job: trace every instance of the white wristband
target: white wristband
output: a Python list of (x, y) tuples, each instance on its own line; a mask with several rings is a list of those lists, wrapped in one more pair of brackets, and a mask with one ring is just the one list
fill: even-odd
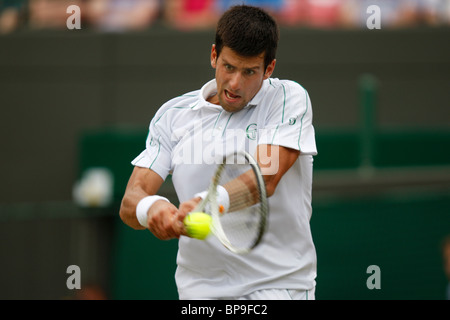
[(203, 200), (204, 200), (208, 192), (209, 191), (204, 191), (199, 193), (198, 193), (194, 195), (194, 198), (199, 197)]
[[(230, 202), (229, 195), (227, 191), (223, 186), (219, 185), (218, 185), (216, 191), (217, 189), (217, 203), (220, 207), (221, 204), (224, 208), (224, 212), (227, 212), (230, 206)], [(207, 191), (203, 191), (194, 195), (194, 197), (199, 197), (203, 199), (207, 196)]]
[(219, 206), (222, 205), (224, 209), (224, 211), (220, 213), (224, 213), (229, 211), (228, 210), (230, 206), (230, 202), (229, 195), (227, 191), (223, 186), (219, 185), (217, 188), (218, 195), (217, 200), (217, 202)]
[(155, 195), (151, 195), (153, 196), (148, 196), (141, 199), (138, 204), (136, 208), (136, 215), (137, 219), (142, 226), (146, 228), (148, 227), (147, 222), (147, 215), (150, 208), (154, 203), (155, 202), (159, 200), (164, 200), (168, 202), (171, 202), (166, 198), (161, 196)]

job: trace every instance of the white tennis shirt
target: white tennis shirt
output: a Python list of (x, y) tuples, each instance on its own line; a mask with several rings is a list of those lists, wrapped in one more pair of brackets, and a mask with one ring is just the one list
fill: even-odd
[(132, 161), (133, 165), (152, 169), (164, 179), (170, 174), (180, 202), (191, 199), (196, 193), (206, 190), (216, 167), (215, 163), (224, 155), (237, 149), (244, 149), (251, 154), (255, 153), (258, 144), (278, 145), (299, 150), (301, 155), (279, 182), (274, 194), (269, 199), (269, 222), (261, 243), (250, 254), (238, 255), (229, 252), (213, 235), (203, 241), (186, 237), (180, 237), (177, 259), (176, 281), (180, 299), (227, 298), (242, 296), (257, 290), (268, 289), (290, 289), (309, 290), (315, 287), (316, 269), (316, 254), (310, 228), (313, 155), (317, 155), (310, 100), (306, 90), (296, 82), (271, 78), (264, 81), (260, 90), (243, 110), (232, 113), (225, 111), (220, 106), (207, 102), (207, 98), (217, 92), (216, 81), (212, 80), (204, 85), (201, 90), (194, 91), (168, 101), (157, 112), (151, 122), (145, 150)]

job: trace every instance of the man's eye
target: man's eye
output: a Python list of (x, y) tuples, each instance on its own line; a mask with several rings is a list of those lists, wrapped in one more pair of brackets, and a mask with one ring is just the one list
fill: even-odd
[(227, 71), (232, 71), (233, 69), (234, 68), (230, 65), (226, 64), (225, 67)]
[(253, 70), (246, 70), (246, 75), (249, 75), (250, 76), (255, 74), (255, 71)]

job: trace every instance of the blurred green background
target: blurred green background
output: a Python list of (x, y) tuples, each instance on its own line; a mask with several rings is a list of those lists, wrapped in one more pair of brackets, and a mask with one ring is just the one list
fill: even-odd
[[(160, 105), (172, 97), (197, 89), (215, 75), (209, 64), (209, 52), (214, 39), (213, 30), (183, 32), (162, 27), (144, 31), (121, 33), (104, 33), (86, 30), (72, 31), (67, 30), (25, 31), (0, 36), (0, 120), (2, 183), (0, 187), (0, 299), (64, 299), (102, 297), (113, 299), (178, 299), (174, 279), (177, 240), (159, 241), (147, 231), (135, 231), (120, 222), (117, 210), (132, 168), (130, 161), (144, 148), (149, 122)], [(441, 243), (450, 230), (450, 29), (443, 27), (376, 30), (358, 29), (318, 30), (306, 28), (282, 28), (275, 77), (295, 80), (307, 89), (312, 99), (318, 151), (314, 161), (313, 212), (311, 224), (318, 257), (316, 299), (444, 299), (447, 282), (443, 267)], [(105, 208), (81, 208), (73, 202), (72, 189), (75, 182), (91, 167), (108, 167), (114, 175), (114, 202)], [(82, 290), (68, 290), (66, 268), (73, 263), (81, 268)], [(379, 265), (381, 272), (381, 289), (369, 290), (366, 285), (369, 265)], [(178, 203), (169, 177), (160, 193)]]

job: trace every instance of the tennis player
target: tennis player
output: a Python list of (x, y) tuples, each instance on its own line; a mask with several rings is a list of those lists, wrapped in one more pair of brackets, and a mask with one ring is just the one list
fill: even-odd
[[(134, 168), (122, 201), (120, 215), (123, 222), (135, 229), (148, 229), (159, 239), (179, 238), (176, 279), (180, 299), (315, 299), (316, 255), (310, 228), (313, 156), (317, 153), (316, 149), (310, 98), (306, 90), (296, 82), (271, 78), (275, 68), (279, 33), (277, 25), (271, 16), (259, 8), (243, 5), (233, 7), (224, 13), (217, 25), (215, 42), (211, 51), (211, 64), (215, 71), (215, 79), (208, 82), (200, 89), (172, 99), (162, 106), (151, 121), (145, 150), (132, 161)], [(245, 150), (256, 157), (263, 173), (269, 200), (270, 214), (266, 233), (261, 244), (247, 255), (237, 255), (225, 249), (214, 236), (203, 241), (187, 237), (182, 220), (202, 199), (194, 195), (207, 189), (216, 166), (210, 164), (231, 148)], [(180, 202), (179, 209), (157, 193), (168, 174), (172, 174), (172, 180)]]

